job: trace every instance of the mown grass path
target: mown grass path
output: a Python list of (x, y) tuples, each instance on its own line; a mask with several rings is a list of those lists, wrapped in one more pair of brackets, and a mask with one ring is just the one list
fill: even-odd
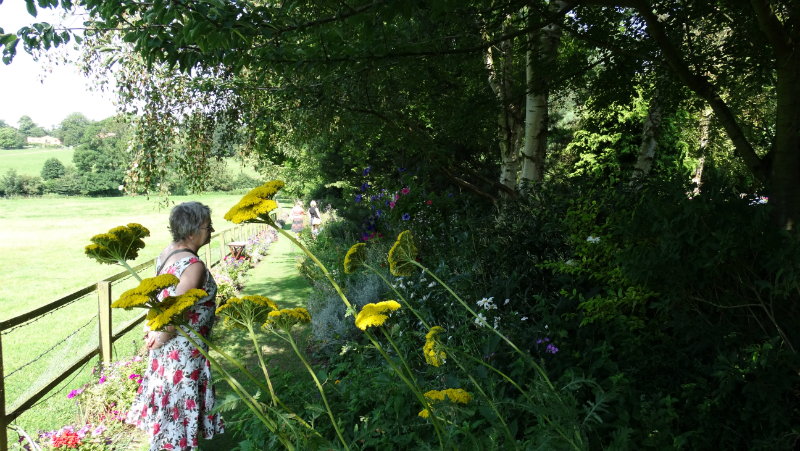
[[(241, 295), (263, 295), (275, 301), (279, 308), (305, 308), (312, 287), (299, 275), (296, 265), (296, 257), (300, 256), (301, 251), (283, 236), (279, 236), (278, 241), (273, 244), (268, 255), (260, 264), (250, 271)], [(257, 338), (262, 349), (273, 384), (278, 388), (294, 383), (303, 378), (310, 378), (306, 370), (288, 343), (274, 336), (258, 331)], [(214, 341), (226, 352), (244, 364), (251, 373), (264, 380), (263, 372), (259, 364), (254, 345), (247, 332), (239, 329), (223, 329), (219, 323), (214, 333)], [(235, 436), (229, 427), (225, 434), (220, 435), (209, 441), (200, 441), (200, 449), (204, 451), (228, 450), (237, 445), (244, 438)], [(226, 383), (215, 372), (218, 402), (222, 402), (231, 391)], [(309, 328), (297, 326), (293, 335), (301, 348), (305, 348)], [(233, 374), (252, 394), (258, 390), (242, 373)], [(223, 417), (228, 421), (234, 420), (239, 412), (247, 408), (243, 406), (232, 412), (224, 412)], [(260, 401), (269, 403), (269, 393), (261, 393)], [(226, 363), (225, 369), (232, 371), (234, 367)], [(284, 402), (291, 403), (283, 396)]]

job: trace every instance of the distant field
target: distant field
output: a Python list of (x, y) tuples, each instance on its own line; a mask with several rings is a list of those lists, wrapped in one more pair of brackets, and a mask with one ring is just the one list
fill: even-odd
[(35, 148), (4, 150), (0, 148), (0, 175), (4, 174), (8, 168), (15, 169), (19, 175), (40, 175), (41, 170), (45, 161), (53, 157), (57, 158), (65, 165), (72, 164), (72, 159), (74, 150), (67, 147), (57, 149)]
[[(156, 201), (140, 197), (117, 197), (111, 198), (0, 199), (0, 320), (13, 317), (121, 271), (120, 266), (100, 265), (85, 256), (83, 250), (92, 235), (105, 232), (117, 225), (138, 222), (151, 230), (151, 237), (145, 239), (146, 245), (135, 264), (154, 258), (170, 241), (167, 225), (169, 210), (158, 208)], [(10, 408), (32, 385), (38, 386), (63, 370), (64, 364), (97, 345), (97, 293), (91, 293), (85, 298), (31, 324), (2, 335), (3, 362), (6, 379), (6, 407)], [(69, 412), (70, 407), (62, 393), (20, 418), (18, 424), (34, 429), (55, 427)], [(212, 220), (217, 231), (233, 227), (221, 217), (240, 199), (242, 195), (209, 194), (200, 196), (184, 196), (171, 198), (176, 203), (196, 199), (212, 207)], [(142, 344), (138, 328), (117, 343), (117, 351), (123, 355), (129, 355)], [(59, 345), (43, 359), (10, 376), (12, 372), (62, 340), (82, 325), (87, 325), (82, 331)], [(114, 310), (112, 314), (115, 328), (139, 313)], [(112, 296), (118, 296), (133, 285), (133, 279), (114, 285)], [(218, 239), (211, 242), (212, 260), (220, 258), (220, 243)], [(69, 384), (73, 389), (84, 382), (89, 374), (85, 372)], [(150, 276), (154, 270), (151, 266), (143, 275)], [(201, 249), (200, 256), (205, 258), (205, 249)]]
[[(0, 175), (4, 174), (8, 168), (16, 169), (17, 173), (21, 175), (40, 175), (44, 162), (53, 157), (58, 158), (65, 166), (73, 164), (73, 157), (74, 149), (65, 148), (53, 149), (34, 148), (6, 150), (0, 149)], [(261, 177), (258, 173), (250, 167), (242, 167), (240, 163), (233, 158), (227, 158), (226, 161), (228, 171), (233, 174), (238, 174), (242, 172), (251, 177), (256, 178)]]

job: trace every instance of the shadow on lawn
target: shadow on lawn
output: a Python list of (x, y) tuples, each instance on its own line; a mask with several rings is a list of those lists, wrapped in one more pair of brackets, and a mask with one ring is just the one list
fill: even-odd
[[(300, 252), (286, 239), (281, 237), (271, 250), (269, 255), (249, 275), (242, 295), (263, 295), (275, 301), (280, 308), (289, 308), (304, 307), (311, 290), (309, 285), (297, 272), (293, 252)], [(270, 376), (279, 396), (285, 380), (290, 380), (294, 383), (312, 379), (288, 342), (258, 330), (257, 339), (262, 349)], [(226, 329), (217, 324), (214, 330), (214, 342), (227, 353), (241, 362), (250, 372), (263, 381), (264, 377), (251, 339), (247, 331), (239, 329)], [(201, 451), (228, 451), (236, 446), (245, 438), (235, 434), (229, 426), (225, 433), (210, 440), (200, 440), (199, 447)], [(251, 394), (258, 391), (256, 385), (240, 372), (233, 372), (233, 365), (222, 363)], [(301, 350), (305, 349), (311, 327), (295, 327), (293, 336)], [(216, 384), (217, 400), (222, 401), (231, 391), (227, 384), (223, 381)], [(247, 407), (242, 407), (236, 410), (222, 413), (228, 423)], [(261, 401), (269, 400), (269, 394), (261, 393)], [(292, 374), (292, 378), (281, 377), (288, 373)], [(291, 406), (290, 402), (285, 396), (281, 398)], [(214, 380), (221, 381), (215, 371)]]

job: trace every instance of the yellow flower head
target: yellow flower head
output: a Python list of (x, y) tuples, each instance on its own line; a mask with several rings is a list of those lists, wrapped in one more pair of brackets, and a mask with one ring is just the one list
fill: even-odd
[(446, 397), (452, 402), (457, 403), (466, 404), (472, 400), (472, 395), (460, 388), (458, 389), (448, 389), (440, 391), (432, 390), (424, 394), (424, 397), (432, 401), (439, 402), (444, 401)]
[(271, 300), (266, 297), (257, 295), (245, 296), (240, 299), (235, 297), (230, 299), (216, 310), (216, 314), (225, 317), (224, 327), (229, 328), (234, 328), (247, 329), (257, 323), (263, 323), (268, 320), (268, 313), (278, 309), (277, 305)]
[(446, 361), (447, 354), (439, 348), (440, 344), (440, 340), (439, 335), (445, 331), (440, 326), (434, 326), (426, 335), (426, 342), (423, 348), (425, 358), (428, 364), (438, 367)]
[(119, 226), (112, 229), (109, 232), (93, 236), (90, 240), (93, 243), (85, 247), (85, 253), (88, 257), (93, 258), (100, 263), (111, 264), (118, 263), (122, 261), (135, 260), (138, 255), (138, 251), (145, 247), (145, 242), (141, 239), (150, 235), (150, 233), (148, 229), (139, 224), (132, 223), (125, 226)]
[(233, 207), (225, 214), (224, 219), (238, 224), (243, 222), (254, 221), (259, 218), (263, 221), (269, 221), (269, 213), (278, 207), (277, 203), (273, 200), (275, 194), (284, 186), (283, 182), (278, 180), (268, 182), (261, 186), (255, 188), (249, 192)]
[(366, 247), (365, 243), (359, 243), (352, 246), (347, 253), (344, 260), (344, 270), (346, 274), (351, 274), (357, 270), (366, 260)]
[(355, 325), (362, 330), (366, 330), (367, 327), (378, 326), (382, 325), (388, 318), (388, 313), (398, 310), (401, 306), (399, 303), (393, 300), (376, 303), (377, 304), (371, 303), (364, 306), (355, 319)]
[(199, 300), (207, 296), (207, 292), (201, 289), (190, 289), (184, 294), (177, 296), (170, 296), (165, 298), (160, 302), (155, 304), (148, 314), (148, 325), (151, 330), (160, 330), (193, 305)]
[(157, 302), (157, 295), (164, 289), (178, 284), (179, 280), (177, 277), (171, 274), (165, 274), (150, 278), (143, 279), (138, 286), (123, 293), (119, 299), (110, 305), (113, 308), (123, 308), (127, 310), (137, 307), (148, 307), (146, 304), (150, 302)]
[(417, 255), (417, 249), (414, 244), (410, 231), (406, 230), (400, 234), (396, 242), (390, 250), (388, 256), (388, 260), (390, 264), (390, 270), (393, 275), (398, 276), (410, 276), (415, 267), (414, 262)]
[(302, 308), (296, 308), (292, 309), (285, 309), (272, 311), (268, 313), (268, 318), (261, 329), (270, 330), (274, 327), (277, 327), (287, 332), (296, 324), (306, 324), (310, 323), (311, 319), (310, 315), (306, 309)]
[[(419, 412), (418, 415), (419, 416), (423, 418), (429, 418), (429, 411), (427, 410), (423, 410)], [(435, 410), (433, 409), (431, 408), (431, 410)]]

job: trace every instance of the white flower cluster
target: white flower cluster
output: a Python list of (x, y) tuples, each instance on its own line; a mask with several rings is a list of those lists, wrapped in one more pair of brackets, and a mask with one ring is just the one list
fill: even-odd
[(487, 310), (497, 309), (497, 306), (491, 301), (493, 301), (493, 297), (488, 297), (490, 298), (484, 298), (478, 301), (477, 300), (477, 305)]
[(587, 241), (591, 243), (595, 243), (595, 244), (600, 242), (600, 238), (599, 237), (589, 236), (587, 239)]

